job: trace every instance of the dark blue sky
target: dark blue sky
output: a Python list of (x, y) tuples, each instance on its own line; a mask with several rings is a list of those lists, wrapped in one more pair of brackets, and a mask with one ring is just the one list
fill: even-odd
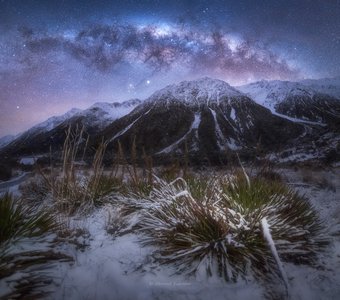
[(295, 80), (305, 78), (331, 77), (340, 75), (340, 1), (335, 0), (321, 1), (316, 0), (284, 1), (215, 1), (78, 1), (0, 0), (0, 135), (19, 132), (52, 115), (59, 114), (73, 107), (84, 108), (97, 101), (120, 101), (131, 98), (144, 98), (154, 91), (170, 83), (205, 76), (219, 78), (235, 85), (263, 79)]

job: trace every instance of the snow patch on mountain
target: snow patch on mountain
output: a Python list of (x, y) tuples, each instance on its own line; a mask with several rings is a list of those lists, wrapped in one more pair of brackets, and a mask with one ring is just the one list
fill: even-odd
[(197, 130), (199, 127), (201, 121), (201, 117), (200, 114), (196, 113), (194, 119), (190, 128), (184, 136), (183, 136), (178, 140), (169, 146), (162, 150), (157, 153), (157, 154), (168, 153), (172, 152), (176, 147), (186, 139), (193, 130)]
[(98, 102), (94, 104), (89, 108), (77, 114), (77, 116), (81, 116), (85, 117), (88, 123), (90, 122), (92, 126), (96, 126), (100, 128), (103, 128), (108, 125), (115, 120), (120, 118), (130, 113), (137, 105), (141, 103), (141, 101), (137, 99), (133, 99), (120, 103), (114, 103)]
[(130, 124), (122, 130), (117, 133), (110, 141), (111, 142), (113, 141), (127, 132), (136, 122), (144, 116), (148, 114), (151, 110), (152, 108), (145, 113), (140, 116), (136, 119)]
[(227, 143), (228, 148), (234, 151), (236, 151), (242, 149), (242, 147), (237, 145), (235, 140), (232, 138), (230, 138)]
[(216, 113), (213, 109), (209, 108), (213, 116), (215, 125), (215, 128), (217, 140), (218, 145), (220, 149), (223, 149), (224, 136), (218, 122)]
[(286, 115), (278, 113), (272, 108), (268, 108), (271, 110), (272, 114), (276, 115), (280, 117), (288, 120), (293, 122), (309, 124), (309, 125), (326, 126), (326, 124), (321, 122), (315, 122), (301, 119), (290, 117)]
[(235, 121), (236, 119), (235, 109), (233, 108), (231, 108), (231, 110), (230, 115), (231, 119)]

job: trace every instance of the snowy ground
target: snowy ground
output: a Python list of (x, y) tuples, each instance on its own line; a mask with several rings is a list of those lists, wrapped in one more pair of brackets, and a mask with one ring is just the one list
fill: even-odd
[(89, 248), (83, 252), (75, 254), (75, 263), (71, 265), (64, 264), (61, 268), (57, 270), (56, 277), (64, 278), (52, 298), (59, 299), (159, 299), (207, 299), (211, 297), (215, 299), (249, 299), (251, 296), (261, 300), (262, 289), (253, 283), (240, 283), (228, 286), (220, 279), (188, 278), (173, 275), (175, 270), (170, 267), (160, 267), (153, 263), (148, 256), (150, 249), (141, 246), (135, 234), (130, 234), (115, 238), (105, 232), (105, 209), (91, 217), (87, 226), (92, 238)]
[[(287, 272), (290, 280), (292, 295), (292, 299), (339, 299), (340, 291), (340, 169), (338, 168), (331, 171), (309, 171), (307, 183), (299, 185), (304, 181), (303, 179), (306, 175), (303, 170), (294, 172), (286, 170), (286, 177), (299, 192), (307, 197), (318, 211), (321, 218), (324, 222), (332, 242), (326, 251), (320, 255), (320, 265), (316, 268), (295, 266), (291, 264), (285, 266)], [(324, 186), (321, 188), (320, 180), (324, 182)]]
[[(159, 266), (150, 258), (151, 249), (147, 247), (141, 247), (137, 234), (131, 233), (120, 236), (115, 236), (106, 232), (110, 214), (112, 216), (112, 207), (103, 207), (89, 217), (71, 220), (73, 227), (82, 229), (86, 234), (79, 236), (78, 242), (85, 247), (80, 248), (68, 243), (62, 243), (56, 246), (56, 250), (66, 253), (74, 258), (74, 262), (66, 262), (51, 265), (48, 271), (53, 280), (49, 288), (52, 292), (46, 299), (180, 299), (253, 299), (263, 299), (264, 288), (253, 280), (228, 283), (218, 278), (207, 278), (203, 274), (196, 277), (185, 278), (181, 275), (173, 275), (176, 270), (169, 266)], [(329, 171), (310, 171), (302, 170), (282, 169), (281, 173), (292, 186), (307, 197), (320, 213), (320, 217), (324, 220), (332, 242), (325, 252), (320, 255), (319, 265), (315, 267), (298, 266), (291, 264), (284, 263), (283, 267), (288, 277), (290, 299), (339, 299), (340, 291), (340, 168)], [(0, 298), (8, 288), (8, 283), (5, 279), (0, 285)]]

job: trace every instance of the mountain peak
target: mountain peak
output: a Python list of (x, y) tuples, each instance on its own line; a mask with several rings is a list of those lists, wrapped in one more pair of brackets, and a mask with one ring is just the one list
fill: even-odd
[(244, 95), (224, 81), (207, 77), (204, 77), (199, 79), (190, 81), (183, 81), (177, 84), (170, 85), (154, 93), (148, 100), (151, 101), (165, 100), (168, 101), (175, 100), (179, 100), (185, 103), (193, 104), (197, 104), (211, 102), (219, 102), (221, 98), (239, 97)]

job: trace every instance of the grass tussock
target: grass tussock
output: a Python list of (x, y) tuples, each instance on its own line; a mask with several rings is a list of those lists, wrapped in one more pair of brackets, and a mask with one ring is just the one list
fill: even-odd
[(6, 243), (12, 243), (22, 238), (29, 237), (35, 237), (40, 236), (57, 227), (56, 223), (55, 216), (48, 211), (44, 211), (35, 207), (30, 206), (21, 201), (15, 201), (11, 194), (7, 193), (0, 197), (0, 250)]
[(277, 250), (282, 260), (297, 263), (311, 263), (315, 257), (315, 254), (325, 246), (327, 242), (322, 233), (322, 226), (318, 219), (317, 214), (304, 198), (291, 190), (280, 181), (268, 181), (260, 177), (250, 178), (245, 174), (239, 174), (235, 176), (207, 179), (193, 178), (187, 181), (180, 179), (174, 181), (169, 184), (163, 181), (150, 193), (150, 197), (141, 204), (144, 208), (140, 225), (140, 231), (144, 234), (142, 240), (144, 244), (150, 244), (158, 246), (159, 250), (156, 255), (161, 263), (174, 263), (178, 271), (192, 274), (203, 270), (210, 275), (216, 274), (223, 277), (227, 280), (236, 280), (240, 276), (246, 276), (250, 271), (260, 278), (267, 274), (279, 274), (273, 254), (264, 236), (261, 221), (265, 219), (268, 223)]
[(136, 165), (138, 160), (135, 142), (133, 142), (130, 156), (131, 164), (128, 163), (126, 156), (120, 144), (118, 146), (119, 150), (112, 164), (111, 168), (105, 170), (103, 162), (107, 147), (107, 142), (102, 141), (97, 148), (93, 158), (92, 164), (86, 172), (82, 172), (82, 167), (78, 168), (77, 159), (79, 160), (81, 154), (83, 159), (88, 141), (88, 137), (85, 141), (83, 129), (79, 130), (76, 128), (73, 132), (70, 127), (67, 131), (62, 153), (62, 168), (59, 174), (54, 171), (51, 165), (50, 176), (41, 173), (45, 181), (45, 185), (49, 187), (55, 207), (60, 211), (70, 215), (77, 213), (89, 212), (95, 207), (105, 204), (106, 200), (106, 196), (112, 196), (113, 194), (126, 195), (138, 195), (138, 197), (149, 195), (153, 187), (153, 176), (152, 159), (143, 151), (144, 164), (142, 169)]
[[(48, 243), (52, 241), (47, 235), (59, 231), (59, 225), (56, 219), (56, 215), (47, 209), (20, 199), (15, 199), (11, 194), (7, 193), (0, 197), (0, 279), (11, 283), (11, 292), (5, 295), (0, 295), (2, 299), (37, 299), (46, 297), (46, 293), (40, 289), (47, 286), (54, 279), (44, 273), (49, 263), (57, 261), (71, 261), (72, 257), (59, 252), (55, 252), (46, 248)], [(27, 242), (36, 244), (36, 250), (24, 250)], [(40, 243), (46, 244), (40, 248)]]
[(79, 166), (79, 158), (82, 165), (88, 139), (84, 139), (84, 129), (79, 130), (76, 128), (73, 132), (70, 127), (66, 133), (66, 138), (63, 146), (62, 157), (62, 167), (59, 172), (51, 166), (48, 174), (41, 171), (40, 174), (43, 178), (44, 184), (49, 189), (54, 207), (60, 212), (70, 215), (80, 212), (87, 212), (103, 203), (103, 198), (107, 195), (115, 191), (122, 184), (121, 179), (112, 172), (108, 173), (104, 172), (103, 160), (107, 145), (104, 141), (99, 145), (95, 153), (91, 167), (87, 172), (83, 172)]

